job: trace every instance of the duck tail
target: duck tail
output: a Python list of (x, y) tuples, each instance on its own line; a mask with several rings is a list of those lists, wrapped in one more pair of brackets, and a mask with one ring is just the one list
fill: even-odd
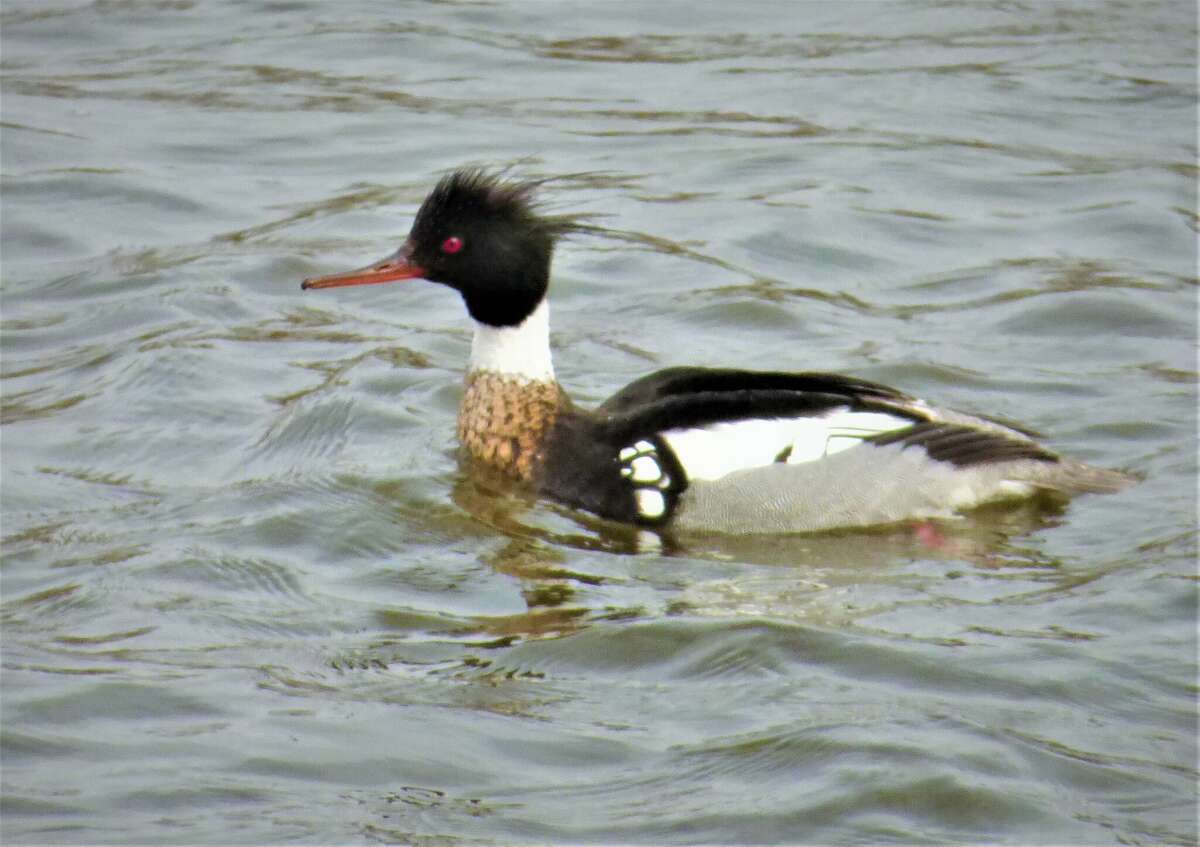
[(1140, 481), (1141, 477), (1133, 473), (1122, 470), (1098, 467), (1067, 459), (1061, 459), (1053, 466), (1053, 472), (1029, 481), (1043, 487), (1054, 489), (1070, 495), (1089, 493), (1105, 494), (1118, 492)]

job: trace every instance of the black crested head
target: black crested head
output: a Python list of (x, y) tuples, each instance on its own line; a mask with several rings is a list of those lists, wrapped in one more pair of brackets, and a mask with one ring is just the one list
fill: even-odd
[(459, 290), (473, 319), (497, 327), (518, 325), (535, 310), (547, 292), (553, 250), (557, 238), (573, 230), (576, 226), (571, 218), (539, 215), (532, 195), (540, 182), (508, 180), (479, 169), (461, 169), (441, 179), (422, 204), (415, 219), (405, 248), (408, 261), (424, 270), (423, 277)]

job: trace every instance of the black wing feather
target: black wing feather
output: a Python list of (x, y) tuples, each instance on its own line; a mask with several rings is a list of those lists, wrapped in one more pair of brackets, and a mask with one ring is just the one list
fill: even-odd
[(646, 406), (668, 398), (745, 392), (780, 393), (801, 395), (809, 393), (839, 395), (846, 399), (875, 399), (895, 402), (912, 401), (911, 397), (885, 385), (842, 375), (807, 372), (796, 373), (686, 367), (677, 367), (658, 371), (627, 385), (603, 403), (597, 410), (602, 413), (620, 413)]
[(1000, 433), (947, 423), (926, 422), (864, 439), (864, 443), (880, 446), (895, 445), (921, 447), (933, 459), (950, 463), (960, 467), (1024, 459), (1052, 462), (1060, 461), (1058, 456), (1035, 443), (1007, 436)]
[(615, 441), (649, 437), (665, 430), (696, 428), (718, 423), (760, 418), (815, 416), (840, 407), (861, 411), (877, 411), (917, 421), (927, 420), (922, 414), (902, 408), (912, 398), (885, 386), (840, 375), (812, 373), (785, 373), (680, 367), (659, 371), (626, 386), (597, 409), (603, 427)]

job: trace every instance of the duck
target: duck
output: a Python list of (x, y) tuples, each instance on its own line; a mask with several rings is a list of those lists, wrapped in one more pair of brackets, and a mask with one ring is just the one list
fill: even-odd
[(1033, 497), (1047, 491), (1065, 495), (1116, 492), (1134, 481), (1134, 475), (1069, 459), (1044, 446), (1032, 431), (999, 419), (938, 407), (891, 387), (849, 375), (691, 366), (670, 367), (637, 379), (591, 410), (576, 406), (556, 378), (550, 348), (548, 295), (553, 254), (560, 239), (590, 229), (580, 217), (544, 213), (536, 194), (545, 180), (518, 179), (481, 168), (460, 168), (443, 176), (424, 199), (400, 248), (385, 258), (362, 268), (304, 279), (303, 291), (421, 279), (445, 286), (459, 293), (474, 329), (456, 426), (463, 464), (550, 500), (613, 521), (651, 529), (730, 534), (807, 533), (956, 517), (990, 502)]

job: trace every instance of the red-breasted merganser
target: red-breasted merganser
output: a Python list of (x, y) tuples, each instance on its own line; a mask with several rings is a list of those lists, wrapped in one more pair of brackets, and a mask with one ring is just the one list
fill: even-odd
[(476, 326), (456, 432), (466, 458), (557, 501), (624, 523), (732, 533), (813, 531), (945, 516), (994, 500), (1029, 496), (1044, 488), (1068, 494), (1118, 491), (1134, 477), (1062, 458), (1035, 441), (1031, 433), (989, 419), (932, 406), (889, 387), (849, 376), (681, 367), (659, 371), (629, 384), (592, 412), (575, 408), (555, 378), (549, 344), (547, 290), (556, 239), (582, 228), (572, 217), (540, 215), (532, 197), (537, 183), (507, 180), (481, 170), (465, 169), (444, 177), (423, 202), (405, 244), (384, 260), (358, 270), (304, 280), (303, 289), (372, 284), (418, 277), (458, 290)]

